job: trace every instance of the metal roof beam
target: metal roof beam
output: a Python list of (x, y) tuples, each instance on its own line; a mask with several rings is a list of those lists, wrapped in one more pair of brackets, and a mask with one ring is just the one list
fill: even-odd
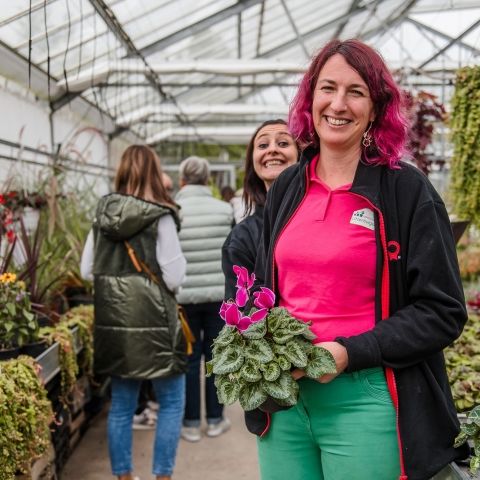
[(264, 0), (239, 0), (237, 3), (208, 17), (178, 31), (158, 40), (153, 43), (142, 48), (139, 52), (143, 55), (148, 56), (184, 39), (192, 36), (203, 31), (208, 28), (229, 18), (240, 13), (245, 10), (263, 1)]
[(302, 36), (299, 31), (295, 23), (290, 11), (287, 6), (285, 0), (280, 0), (281, 3), (286, 14), (290, 24), (294, 32), (297, 39), (297, 41), (301, 47), (304, 53), (306, 58), (307, 58), (311, 57), (307, 49), (304, 41)]
[(478, 20), (458, 36), (452, 39), (441, 49), (417, 67), (417, 70), (420, 70), (437, 58), (445, 52), (451, 47), (455, 44), (459, 42), (461, 39), (474, 30), (480, 25), (480, 20)]
[(203, 139), (215, 141), (215, 139), (222, 138), (226, 142), (243, 142), (248, 140), (259, 125), (254, 124), (241, 126), (232, 126), (226, 127), (222, 125), (212, 126), (203, 126), (194, 129), (190, 127), (175, 127), (167, 128), (147, 138), (146, 143), (151, 144), (155, 144), (172, 137), (179, 140), (194, 140)]
[(261, 6), (257, 35), (256, 50), (256, 55), (258, 58), (259, 54), (261, 45), (262, 32), (264, 19), (265, 7), (265, 0), (263, 0)]
[(96, 66), (93, 71), (84, 70), (74, 78), (60, 79), (56, 85), (60, 88), (68, 88), (72, 91), (81, 91), (106, 81), (110, 75), (115, 73), (134, 74), (141, 74), (147, 76), (151, 74), (161, 74), (165, 75), (178, 74), (190, 75), (196, 73), (201, 73), (231, 76), (239, 76), (280, 72), (301, 73), (305, 71), (304, 67), (295, 62), (278, 62), (274, 60), (263, 60), (259, 59), (249, 60), (222, 60), (218, 59), (210, 60), (204, 59), (198, 61), (160, 62), (147, 65), (134, 60), (123, 60), (111, 65), (107, 63)]
[[(433, 34), (438, 37), (447, 41), (450, 42), (455, 39), (455, 38), (440, 31), (423, 23), (413, 19), (410, 17), (406, 17), (405, 20), (410, 23), (422, 30), (426, 31)], [(457, 44), (463, 48), (469, 51), (475, 55), (480, 55), (480, 50), (470, 45), (459, 40), (457, 40)]]
[[(367, 6), (363, 5), (358, 7), (355, 11), (349, 11), (303, 34), (303, 41), (307, 40), (310, 38), (314, 37), (320, 33), (333, 27), (337, 26), (343, 22), (347, 22), (353, 16), (366, 10), (367, 10)], [(260, 58), (265, 57), (272, 56), (282, 52), (286, 49), (293, 47), (299, 42), (296, 38), (280, 45), (263, 53), (259, 56)]]
[[(332, 38), (339, 38), (343, 30), (348, 22), (348, 18), (339, 24)], [(353, 0), (349, 8), (348, 13), (353, 12), (357, 9), (360, 2), (360, 0)]]
[(21, 19), (22, 17), (30, 15), (30, 12), (34, 12), (43, 8), (47, 5), (58, 0), (43, 0), (29, 8), (25, 9), (10, 17), (1, 21), (0, 24), (0, 28), (14, 21)]
[(404, 7), (397, 14), (397, 9), (384, 21), (379, 23), (378, 27), (372, 29), (364, 33), (361, 37), (366, 40), (377, 34), (381, 31), (385, 33), (392, 27), (406, 18), (412, 9), (419, 0), (408, 0), (404, 3)]
[[(333, 27), (349, 20), (353, 16), (366, 10), (368, 6), (362, 5), (364, 6), (359, 6), (354, 10), (350, 10), (336, 18), (318, 27), (311, 30), (303, 35), (303, 39), (304, 41), (319, 34), (318, 33)], [(297, 45), (299, 39), (294, 39), (261, 54), (256, 57), (258, 58), (262, 58), (275, 55), (275, 54), (283, 52), (285, 49), (293, 47)], [(255, 88), (242, 95), (240, 95), (233, 101), (244, 98), (256, 91), (259, 88)], [(274, 79), (276, 83), (287, 77), (287, 75), (283, 75)], [(214, 81), (216, 77), (212, 77), (211, 80)], [(204, 83), (208, 85), (208, 81)]]
[[(366, 39), (382, 30), (393, 25), (397, 22), (402, 20), (408, 13), (412, 7), (416, 4), (418, 0), (407, 0), (398, 14), (396, 9), (380, 26), (365, 33), (362, 38)], [(346, 24), (351, 17), (368, 9), (367, 4), (362, 6), (357, 6), (353, 11), (351, 8), (344, 14), (336, 18), (316, 29), (314, 29), (303, 35), (304, 39), (312, 37), (319, 33), (319, 32), (337, 25)], [(295, 45), (296, 41), (290, 41), (263, 54), (261, 56), (265, 56), (272, 55), (284, 49)], [(254, 87), (250, 92), (236, 98), (232, 101), (236, 101), (249, 96), (259, 89)], [(285, 79), (288, 75), (283, 75), (275, 78), (274, 82), (280, 82)]]
[(151, 104), (117, 118), (117, 124), (121, 126), (128, 126), (139, 122), (156, 115), (167, 116), (171, 116), (176, 114), (180, 111), (187, 116), (214, 115), (238, 116), (251, 115), (273, 114), (284, 115), (288, 114), (288, 104), (281, 105), (273, 104), (269, 105), (255, 104), (196, 104), (176, 105), (169, 103), (165, 103), (160, 105), (151, 105)]
[(157, 74), (152, 70), (144, 57), (137, 49), (133, 42), (123, 28), (113, 12), (103, 0), (90, 0), (90, 2), (95, 9), (105, 22), (109, 28), (130, 54), (134, 55), (142, 60), (147, 70), (145, 73), (146, 78), (163, 99), (167, 99), (168, 98), (161, 85)]

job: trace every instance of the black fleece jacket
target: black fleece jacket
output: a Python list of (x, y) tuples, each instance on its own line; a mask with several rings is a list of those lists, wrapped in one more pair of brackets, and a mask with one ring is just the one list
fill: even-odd
[(263, 226), (263, 206), (257, 206), (253, 214), (247, 217), (239, 223), (235, 225), (225, 241), (222, 248), (222, 267), (225, 278), (225, 300), (231, 299), (235, 299), (236, 291), (236, 276), (232, 269), (234, 265), (245, 267), (250, 274), (254, 271), (256, 260), (261, 238)]
[[(399, 169), (367, 165), (360, 162), (350, 191), (368, 200), (375, 212), (377, 247), (376, 325), (373, 330), (351, 337), (342, 337), (335, 339), (347, 348), (349, 362), (347, 371), (351, 372), (367, 368), (381, 366), (385, 368), (393, 401), (397, 405), (398, 425), (403, 467), (403, 480), (427, 480), (451, 461), (468, 456), (468, 448), (453, 449), (453, 445), (459, 426), (446, 373), (442, 350), (460, 335), (467, 318), (454, 241), (448, 216), (443, 202), (424, 174), (411, 165), (402, 163)], [(312, 148), (303, 152), (300, 162), (284, 171), (269, 190), (264, 216), (263, 242), (258, 254), (255, 272), (258, 284), (272, 288), (278, 294), (273, 254), (277, 238), (306, 195), (306, 167), (316, 153)], [(254, 433), (265, 434), (270, 421), (259, 410), (246, 415), (247, 427)]]

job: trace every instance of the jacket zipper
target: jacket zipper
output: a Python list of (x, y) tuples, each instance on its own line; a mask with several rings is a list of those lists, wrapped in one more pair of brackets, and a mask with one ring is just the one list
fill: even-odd
[[(385, 227), (383, 215), (380, 209), (373, 204), (370, 200), (362, 195), (356, 193), (350, 192), (366, 201), (377, 213), (379, 220), (379, 226), (380, 238), (382, 246), (383, 256), (382, 278), (381, 287), (381, 320), (387, 319), (390, 313), (389, 300), (389, 293), (390, 287), (388, 261), (388, 254)], [(396, 425), (401, 473), (399, 480), (408, 480), (405, 470), (402, 441), (400, 432), (399, 419), (399, 404), (397, 387), (394, 372), (392, 368), (386, 367), (385, 371), (387, 384), (396, 413)]]

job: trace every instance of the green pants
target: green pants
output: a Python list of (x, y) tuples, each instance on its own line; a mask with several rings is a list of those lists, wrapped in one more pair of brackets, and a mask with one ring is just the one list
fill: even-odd
[(257, 441), (261, 480), (397, 480), (400, 474), (399, 455), (396, 427), (396, 414), (388, 390), (383, 370), (379, 367), (348, 374), (342, 374), (328, 384), (322, 384), (310, 379), (301, 379), (299, 400), (296, 406), (273, 414), (269, 432)]

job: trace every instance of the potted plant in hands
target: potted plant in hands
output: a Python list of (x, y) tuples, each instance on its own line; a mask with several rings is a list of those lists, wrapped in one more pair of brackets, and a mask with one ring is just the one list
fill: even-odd
[(275, 293), (269, 289), (262, 287), (254, 294), (254, 307), (250, 309), (248, 314), (242, 310), (250, 299), (250, 290), (254, 284), (255, 274), (249, 274), (245, 267), (235, 266), (233, 268), (237, 278), (237, 292), (235, 301), (223, 302), (219, 314), (226, 324), (214, 341), (212, 361), (207, 362), (207, 376), (214, 374), (218, 398), (221, 403), (229, 405), (238, 400), (245, 411), (261, 408), (271, 411), (295, 405), (298, 399), (298, 385), (290, 373), (295, 368), (303, 369), (307, 377), (315, 379), (325, 374), (336, 372), (335, 360), (328, 350), (315, 346), (312, 342), (316, 337), (310, 330), (310, 325), (295, 318), (283, 307), (275, 307)]

